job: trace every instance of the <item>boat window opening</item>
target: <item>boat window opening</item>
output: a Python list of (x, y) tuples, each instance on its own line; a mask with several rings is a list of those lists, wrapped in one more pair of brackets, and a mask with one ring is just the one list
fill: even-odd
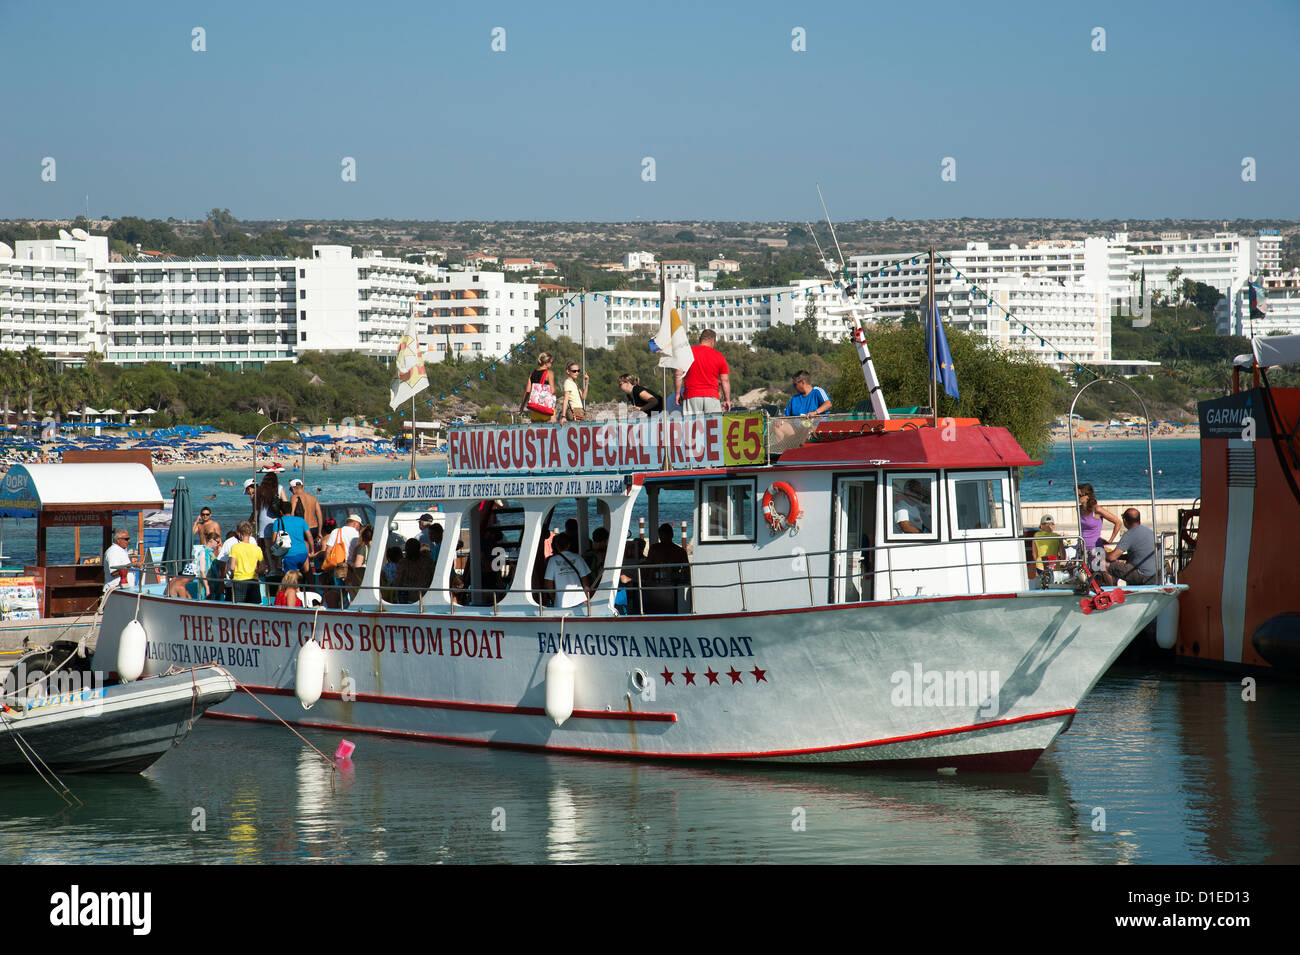
[(894, 542), (908, 542), (933, 541), (938, 539), (937, 514), (934, 504), (935, 498), (936, 476), (933, 472), (925, 473), (914, 472), (890, 477), (887, 484), (888, 531), (887, 540)]
[(1003, 471), (989, 474), (950, 476), (953, 538), (1011, 536), (1012, 524), (1006, 488), (1007, 476)]
[(490, 606), (501, 601), (510, 590), (516, 576), (526, 524), (524, 506), (518, 501), (495, 499), (476, 502), (468, 509), (466, 530), (462, 534), (462, 546), (458, 549), (456, 565), (451, 584), (453, 592), (460, 590), (465, 595), (457, 599), (473, 606)]
[[(610, 540), (611, 514), (608, 504), (603, 500), (584, 497), (561, 499), (541, 517), (542, 533), (537, 551), (532, 557), (528, 572), (530, 602), (544, 606), (554, 606), (554, 595), (548, 592), (545, 579), (547, 565), (553, 554), (553, 542), (556, 535), (563, 534), (573, 539), (566, 553), (581, 557), (591, 572), (591, 582), (593, 589), (599, 586), (602, 572), (606, 564), (614, 563), (622, 552), (621, 541), (616, 547)], [(604, 546), (598, 549), (593, 540), (597, 530), (604, 530)]]
[(754, 479), (732, 481), (706, 481), (701, 484), (701, 518), (699, 522), (701, 543), (720, 542), (753, 542), (755, 538), (755, 497), (756, 491)]

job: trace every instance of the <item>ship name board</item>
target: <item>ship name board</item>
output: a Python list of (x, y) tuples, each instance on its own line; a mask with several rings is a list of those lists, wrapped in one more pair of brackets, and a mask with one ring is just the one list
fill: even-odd
[(448, 469), (451, 474), (510, 474), (517, 473), (651, 470), (667, 466), (675, 468), (716, 468), (763, 464), (766, 456), (765, 430), (761, 413), (741, 413), (715, 415), (651, 417), (643, 420), (451, 428), (448, 438)]

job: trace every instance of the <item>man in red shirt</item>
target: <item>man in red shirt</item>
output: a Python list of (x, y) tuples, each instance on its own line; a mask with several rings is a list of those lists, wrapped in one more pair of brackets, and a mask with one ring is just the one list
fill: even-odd
[[(716, 348), (716, 333), (709, 328), (700, 333), (700, 343), (692, 347), (693, 361), (686, 373), (678, 371), (675, 376), (678, 403), (686, 415), (714, 413), (731, 410), (731, 395), (728, 366), (725, 357)], [(719, 402), (719, 390), (723, 398)]]

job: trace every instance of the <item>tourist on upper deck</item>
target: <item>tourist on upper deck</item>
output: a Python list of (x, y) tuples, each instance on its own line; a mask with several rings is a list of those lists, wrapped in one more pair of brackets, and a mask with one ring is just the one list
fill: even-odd
[(693, 361), (686, 373), (675, 371), (675, 391), (678, 402), (686, 415), (714, 413), (731, 410), (731, 390), (728, 365), (722, 353), (716, 349), (716, 331), (705, 328), (700, 335), (699, 344), (692, 347)]
[[(520, 408), (521, 412), (528, 414), (533, 422), (547, 422), (555, 420), (556, 393), (554, 375), (551, 369), (553, 358), (548, 352), (541, 352), (537, 359), (537, 368), (529, 375), (529, 383)], [(549, 406), (550, 410), (544, 410)]]
[(824, 389), (811, 383), (811, 375), (805, 370), (801, 370), (793, 376), (793, 386), (795, 394), (783, 411), (785, 417), (814, 416), (825, 414), (831, 410), (832, 404), (830, 397)]
[[(589, 389), (590, 376), (582, 372), (579, 365), (571, 362), (566, 367), (566, 375), (563, 387), (563, 396), (561, 400), (557, 420), (580, 421), (586, 420), (584, 405)], [(581, 373), (583, 382), (582, 387), (578, 388), (577, 379)]]
[(1113, 580), (1121, 579), (1128, 585), (1146, 585), (1158, 582), (1158, 565), (1155, 536), (1152, 531), (1141, 524), (1141, 513), (1135, 508), (1129, 507), (1122, 516), (1126, 531), (1119, 541), (1119, 551), (1107, 566), (1107, 573)]
[(680, 612), (679, 595), (680, 589), (690, 584), (689, 555), (685, 549), (673, 542), (673, 525), (667, 522), (660, 525), (658, 542), (649, 548), (644, 563), (641, 580), (643, 609), (647, 614)]
[(103, 563), (105, 570), (105, 592), (121, 585), (131, 585), (135, 579), (131, 569), (140, 567), (139, 557), (129, 552), (130, 534), (124, 529), (118, 529), (114, 534), (112, 543), (106, 550), (103, 557)]
[(907, 480), (902, 490), (898, 490), (895, 483), (894, 508), (895, 533), (930, 533), (932, 529), (931, 520), (931, 509), (927, 485), (919, 479), (913, 478)]
[(642, 385), (638, 376), (630, 374), (622, 374), (619, 379), (619, 387), (630, 399), (636, 408), (649, 415), (663, 410), (664, 404), (662, 397)]
[(557, 604), (558, 608), (569, 608), (579, 606), (587, 602), (591, 584), (591, 571), (583, 559), (571, 550), (570, 543), (564, 533), (555, 535), (552, 555), (547, 563), (543, 578), (543, 590), (558, 593)]
[(1087, 565), (1090, 570), (1103, 573), (1106, 571), (1106, 557), (1101, 542), (1103, 520), (1110, 521), (1113, 527), (1107, 543), (1113, 542), (1119, 530), (1120, 522), (1112, 513), (1099, 505), (1092, 485), (1084, 483), (1078, 485), (1080, 535), (1082, 539)]

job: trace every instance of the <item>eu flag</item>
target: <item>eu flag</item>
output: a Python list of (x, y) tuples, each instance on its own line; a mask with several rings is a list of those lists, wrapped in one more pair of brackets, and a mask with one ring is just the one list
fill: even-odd
[[(926, 324), (926, 360), (932, 362), (933, 380), (940, 382), (949, 396), (959, 400), (958, 384), (953, 361), (936, 304), (932, 305), (932, 321)], [(932, 328), (937, 335), (937, 346), (931, 343)]]

